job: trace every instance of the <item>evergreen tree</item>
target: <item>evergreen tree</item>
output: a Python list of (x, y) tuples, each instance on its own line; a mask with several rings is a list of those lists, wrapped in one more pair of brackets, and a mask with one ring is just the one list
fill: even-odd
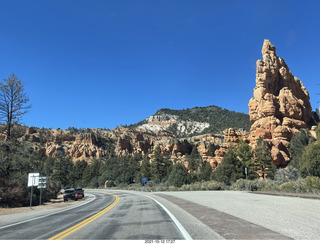
[(276, 168), (271, 157), (271, 153), (268, 145), (266, 141), (261, 137), (258, 138), (257, 144), (254, 151), (254, 164), (259, 175), (264, 179), (268, 178), (273, 179), (273, 178), (275, 174)]
[(291, 155), (291, 158), (290, 165), (295, 168), (299, 170), (301, 166), (302, 162), (302, 159), (301, 159), (304, 147), (313, 142), (315, 140), (314, 139), (310, 134), (308, 130), (302, 129), (299, 133), (295, 134), (290, 142), (289, 151)]
[(191, 153), (188, 157), (187, 159), (188, 161), (188, 167), (190, 171), (194, 173), (194, 172), (198, 171), (198, 169), (200, 165), (201, 157), (198, 151), (196, 146), (194, 146)]
[(168, 173), (168, 171), (172, 163), (170, 161), (167, 157), (163, 156), (162, 157), (161, 149), (159, 145), (157, 145), (154, 151), (154, 154), (152, 160), (151, 166), (153, 177), (153, 179), (160, 182), (164, 179), (165, 179)]
[(73, 172), (73, 164), (72, 160), (68, 157), (58, 156), (55, 160), (53, 167), (53, 172), (51, 176), (51, 178), (60, 189), (66, 187), (72, 187), (73, 185), (73, 181), (74, 177)]
[(213, 179), (217, 181), (222, 182), (228, 185), (229, 185), (237, 180), (241, 178), (245, 178), (244, 166), (243, 165), (237, 157), (233, 147), (229, 147), (227, 152), (223, 158), (221, 162), (213, 173)]
[(75, 162), (74, 167), (74, 178), (76, 186), (77, 187), (82, 185), (82, 181), (85, 170), (87, 168), (88, 164), (85, 160), (79, 160)]
[(215, 151), (220, 148), (220, 146), (213, 144), (215, 143), (210, 143), (208, 147), (209, 152), (209, 156), (210, 156), (214, 157), (215, 155)]
[(147, 178), (149, 181), (152, 177), (151, 169), (151, 165), (148, 158), (148, 155), (146, 154), (143, 159), (142, 162), (141, 166), (140, 171), (141, 178)]
[(122, 157), (120, 160), (120, 162), (118, 172), (118, 176), (115, 181), (117, 185), (122, 184), (128, 185), (134, 182), (137, 174), (139, 173), (139, 161), (137, 161), (138, 159), (134, 157)]
[(302, 177), (313, 176), (320, 177), (320, 143), (318, 142), (316, 143), (312, 143), (306, 146), (303, 150), (301, 164), (299, 171)]
[(199, 180), (202, 181), (209, 181), (211, 179), (213, 171), (212, 172), (212, 168), (210, 164), (211, 163), (205, 162), (207, 161), (202, 161), (200, 167)]
[(247, 170), (247, 179), (251, 180), (257, 178), (258, 176), (256, 172), (255, 173), (255, 168), (253, 162), (253, 152), (251, 146), (247, 143), (242, 140), (237, 145), (236, 153), (240, 161)]
[(187, 156), (188, 165), (188, 169), (189, 169), (192, 180), (194, 182), (198, 181), (198, 178), (199, 168), (202, 162), (202, 158), (197, 149), (197, 146), (194, 146), (190, 155)]
[(168, 182), (177, 187), (180, 187), (185, 184), (190, 184), (191, 180), (191, 178), (186, 167), (183, 165), (179, 163), (176, 164), (172, 166), (172, 170), (169, 175), (168, 178)]
[(7, 140), (11, 139), (12, 133), (13, 125), (21, 119), (23, 115), (27, 113), (30, 108), (30, 105), (27, 105), (29, 98), (26, 94), (24, 89), (25, 85), (24, 82), (23, 84), (13, 72), (7, 79), (4, 79), (4, 83), (0, 83), (0, 118), (5, 122), (6, 128), (6, 132)]

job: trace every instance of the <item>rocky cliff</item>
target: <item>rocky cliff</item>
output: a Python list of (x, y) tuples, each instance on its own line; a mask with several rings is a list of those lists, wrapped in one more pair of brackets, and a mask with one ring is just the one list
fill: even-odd
[(262, 49), (262, 60), (258, 60), (256, 64), (256, 87), (254, 88), (253, 97), (249, 102), (249, 113), (251, 124), (249, 141), (254, 148), (256, 142), (259, 137), (266, 139), (270, 146), (273, 160), (276, 166), (286, 166), (290, 159), (288, 149), (290, 141), (294, 134), (298, 132), (300, 128), (307, 128), (311, 115), (312, 107), (311, 109), (309, 94), (299, 79), (292, 74), (284, 60), (276, 55), (276, 49), (269, 40), (265, 40)]
[(93, 159), (111, 155), (118, 156), (131, 156), (138, 152), (145, 156), (148, 152), (151, 156), (155, 148), (159, 145), (163, 153), (168, 155), (173, 160), (183, 163), (186, 155), (191, 153), (193, 147), (197, 147), (198, 150), (203, 159), (212, 164), (213, 168), (216, 166), (213, 160), (213, 155), (210, 155), (209, 148), (211, 144), (218, 145), (222, 145), (224, 138), (218, 134), (206, 134), (198, 136), (182, 138), (176, 138), (172, 133), (165, 130), (158, 130), (154, 131), (145, 129), (132, 129), (123, 127), (119, 127), (113, 130), (99, 129), (91, 129), (79, 130), (75, 129), (69, 130), (52, 130), (33, 128), (26, 129), (26, 134), (19, 139), (21, 140), (28, 141), (33, 144), (34, 149), (42, 152), (47, 156), (56, 157), (59, 155), (63, 155), (71, 157), (73, 161), (81, 160), (85, 160), (90, 163)]

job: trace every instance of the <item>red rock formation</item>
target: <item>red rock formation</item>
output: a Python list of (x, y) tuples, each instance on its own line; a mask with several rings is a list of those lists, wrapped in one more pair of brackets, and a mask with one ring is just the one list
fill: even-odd
[(215, 151), (215, 160), (216, 164), (219, 164), (222, 160), (227, 151), (229, 146), (237, 146), (238, 143), (242, 140), (246, 142), (250, 142), (248, 140), (248, 133), (245, 131), (242, 132), (242, 131), (237, 130), (237, 131), (232, 128), (230, 128), (224, 131), (224, 141), (220, 148)]
[(249, 139), (252, 146), (254, 147), (257, 140), (260, 136), (268, 141), (271, 148), (272, 157), (276, 166), (285, 166), (290, 160), (288, 149), (289, 142), (294, 134), (298, 132), (300, 128), (306, 128), (311, 116), (312, 107), (311, 109), (309, 94), (301, 81), (292, 74), (289, 69), (284, 60), (276, 56), (276, 49), (269, 40), (265, 40), (262, 49), (262, 54), (263, 60), (258, 60), (256, 64), (256, 86), (254, 89), (254, 97), (249, 100), (249, 114), (252, 125), (250, 131), (250, 135)]

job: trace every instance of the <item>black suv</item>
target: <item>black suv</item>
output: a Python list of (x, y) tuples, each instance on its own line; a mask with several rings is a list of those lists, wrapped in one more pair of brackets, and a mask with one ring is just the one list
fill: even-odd
[(65, 189), (64, 194), (64, 202), (69, 200), (69, 199), (73, 200), (77, 200), (76, 193), (76, 191), (72, 188), (68, 188), (70, 189)]

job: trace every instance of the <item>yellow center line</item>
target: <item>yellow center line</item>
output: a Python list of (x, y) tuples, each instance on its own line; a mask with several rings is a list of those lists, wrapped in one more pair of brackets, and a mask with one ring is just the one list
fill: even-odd
[(64, 238), (74, 232), (86, 225), (94, 220), (98, 218), (107, 212), (116, 205), (119, 201), (119, 196), (111, 193), (98, 192), (101, 193), (112, 195), (116, 197), (115, 201), (110, 205), (106, 208), (96, 214), (81, 222), (77, 224), (58, 234), (48, 239), (49, 240), (60, 240)]

